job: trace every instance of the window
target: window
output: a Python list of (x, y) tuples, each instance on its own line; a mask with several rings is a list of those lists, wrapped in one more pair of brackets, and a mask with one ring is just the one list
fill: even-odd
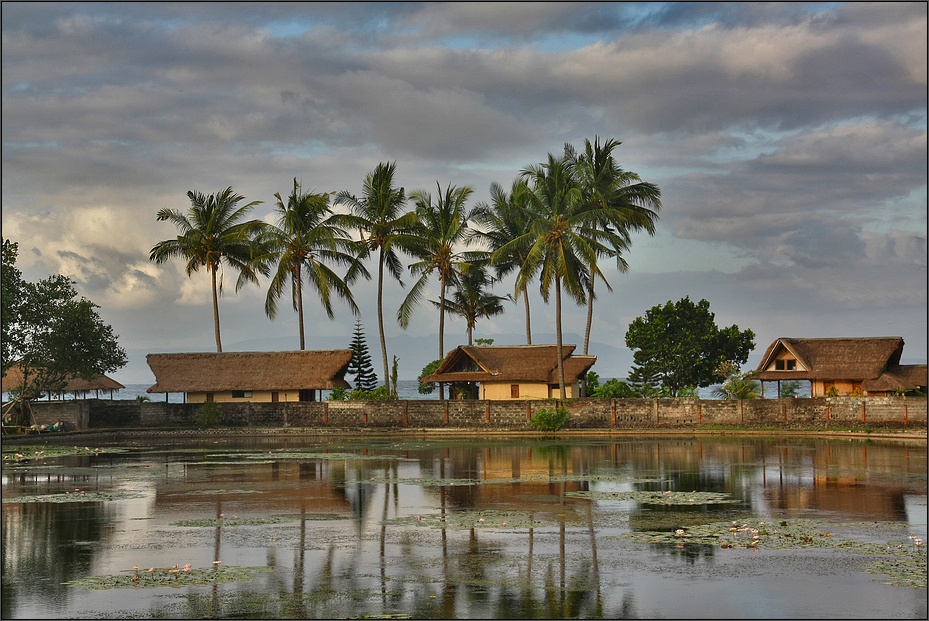
[(792, 359), (780, 359), (775, 361), (775, 369), (780, 371), (787, 370), (789, 371), (796, 370), (796, 360)]
[(232, 398), (252, 398), (252, 391), (232, 390)]
[(518, 398), (519, 396), (519, 386), (518, 384), (514, 384), (512, 385), (511, 386), (511, 398)]

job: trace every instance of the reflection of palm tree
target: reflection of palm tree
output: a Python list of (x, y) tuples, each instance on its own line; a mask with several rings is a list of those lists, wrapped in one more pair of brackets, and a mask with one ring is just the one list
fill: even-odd
[(236, 283), (236, 292), (246, 282), (257, 282), (257, 273), (265, 273), (256, 266), (255, 260), (257, 252), (253, 236), (265, 225), (258, 220), (244, 221), (248, 212), (262, 201), (254, 201), (240, 207), (236, 205), (245, 198), (234, 193), (229, 186), (223, 191), (207, 196), (190, 190), (187, 195), (192, 203), (186, 215), (177, 210), (162, 208), (157, 215), (157, 221), (171, 221), (182, 233), (175, 238), (160, 242), (151, 250), (150, 259), (158, 265), (172, 258), (186, 258), (186, 271), (188, 276), (204, 267), (211, 274), (215, 338), (218, 352), (222, 352), (218, 303), (218, 296), (222, 291), (222, 278), (217, 287), (217, 273), (224, 262), (240, 273)]

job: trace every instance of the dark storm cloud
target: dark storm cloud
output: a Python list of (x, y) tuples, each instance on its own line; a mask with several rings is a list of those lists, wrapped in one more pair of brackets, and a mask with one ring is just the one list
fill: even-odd
[[(177, 232), (153, 219), (160, 207), (187, 209), (186, 190), (217, 191), (231, 185), (250, 200), (264, 200), (254, 216), (265, 217), (275, 192), (286, 191), (294, 176), (319, 191), (359, 191), (363, 179), (380, 161), (397, 160), (399, 183), (409, 189), (452, 183), (475, 187), (474, 201), (485, 200), (491, 180), (508, 187), (520, 168), (593, 136), (618, 138), (620, 162), (662, 188), (663, 202), (656, 250), (638, 241), (629, 257), (635, 273), (612, 284), (634, 299), (664, 302), (704, 288), (726, 305), (727, 313), (781, 325), (760, 301), (814, 324), (841, 305), (904, 313), (920, 334), (907, 343), (925, 341), (926, 115), (926, 4), (915, 3), (2, 3), (3, 235), (21, 242), (23, 268), (69, 274), (120, 322), (129, 338), (151, 339), (159, 321), (187, 322), (202, 312), (211, 331), (205, 281), (187, 278), (179, 264), (156, 266), (147, 259), (153, 244)], [(232, 332), (238, 320), (279, 332), (284, 321), (261, 322), (263, 292), (256, 289), (223, 299)], [(495, 330), (521, 332), (519, 311), (498, 320)], [(837, 318), (833, 329), (853, 333), (860, 314)], [(405, 292), (394, 286), (385, 305), (396, 307)], [(584, 323), (583, 310), (571, 308), (567, 318)], [(435, 317), (420, 309), (425, 331)], [(364, 283), (358, 297), (368, 296), (373, 285)]]

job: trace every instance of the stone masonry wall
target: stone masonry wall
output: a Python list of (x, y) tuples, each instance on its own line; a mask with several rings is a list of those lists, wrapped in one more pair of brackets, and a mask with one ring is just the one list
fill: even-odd
[[(694, 427), (698, 426), (801, 427), (857, 426), (864, 427), (926, 427), (927, 399), (914, 397), (836, 397), (797, 399), (766, 399), (735, 401), (688, 399), (571, 399), (564, 404), (571, 416), (568, 429), (630, 429)], [(391, 401), (348, 401), (261, 403), (223, 403), (223, 426), (278, 428), (432, 428), (533, 430), (528, 420), (541, 409), (558, 407), (557, 401), (417, 400)], [(202, 404), (191, 404), (90, 399), (67, 401), (39, 401), (32, 404), (36, 422), (43, 425), (70, 421), (80, 429), (184, 427), (195, 427), (195, 414)]]

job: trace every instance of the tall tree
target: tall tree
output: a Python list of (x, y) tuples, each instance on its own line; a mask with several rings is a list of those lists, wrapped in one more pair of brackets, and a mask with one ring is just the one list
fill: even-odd
[(599, 235), (589, 236), (597, 216), (593, 211), (587, 208), (581, 188), (572, 175), (567, 160), (549, 154), (547, 163), (531, 165), (521, 171), (521, 177), (527, 181), (531, 191), (527, 195), (527, 207), (536, 214), (528, 232), (501, 247), (492, 257), (492, 262), (520, 245), (532, 242), (525, 263), (517, 275), (516, 290), (520, 291), (538, 270), (540, 281), (540, 289), (543, 299), (548, 302), (551, 291), (555, 293), (555, 322), (559, 383), (561, 398), (566, 399), (562, 329), (562, 290), (566, 292), (580, 304), (586, 301), (585, 283), (590, 279), (589, 270), (597, 271), (596, 276), (603, 278), (597, 266), (596, 256), (605, 251)]
[(394, 186), (395, 163), (379, 163), (374, 171), (366, 176), (360, 198), (344, 190), (336, 194), (335, 203), (349, 207), (352, 213), (340, 215), (336, 223), (350, 229), (357, 229), (362, 237), (359, 249), (359, 258), (364, 258), (374, 251), (378, 252), (378, 279), (377, 310), (385, 385), (390, 393), (390, 376), (383, 320), (383, 289), (385, 268), (402, 285), (402, 268), (397, 251), (411, 248), (418, 243), (416, 229), (418, 220), (415, 212), (404, 212), (406, 200), (404, 188)]
[[(488, 245), (490, 255), (494, 257), (493, 264), (497, 278), (502, 278), (515, 270), (519, 271), (525, 265), (532, 240), (524, 235), (528, 232), (533, 215), (526, 207), (528, 188), (523, 180), (518, 178), (513, 183), (509, 195), (498, 183), (493, 182), (490, 187), (491, 203), (479, 202), (471, 213), (471, 219), (477, 226), (471, 233), (472, 238)], [(530, 278), (525, 280), (522, 289), (516, 291), (516, 299), (521, 293), (525, 303), (526, 343), (531, 345), (530, 307), (528, 289)], [(516, 239), (522, 239), (521, 244), (511, 244)], [(504, 246), (508, 247), (505, 253), (498, 252)]]
[(103, 322), (94, 303), (78, 295), (71, 280), (61, 275), (51, 276), (36, 283), (23, 281), (15, 265), (17, 245), (4, 239), (3, 284), (5, 297), (15, 289), (18, 295), (15, 310), (8, 307), (4, 298), (3, 345), (2, 365), (5, 372), (14, 363), (18, 364), (22, 375), (22, 382), (16, 391), (20, 398), (20, 411), (24, 418), (21, 422), (28, 423), (28, 401), (44, 391), (61, 391), (69, 379), (77, 378), (91, 380), (122, 367), (127, 363), (127, 357), (111, 327)]
[(626, 344), (633, 352), (634, 363), (633, 372), (637, 377), (656, 378), (673, 398), (683, 389), (693, 386), (706, 387), (716, 382), (719, 364), (729, 361), (737, 366), (745, 363), (754, 346), (754, 333), (750, 330), (741, 331), (736, 324), (723, 329), (716, 326), (714, 313), (709, 310), (709, 303), (704, 299), (697, 303), (692, 302), (688, 296), (675, 303), (671, 302), (653, 307), (630, 324), (625, 337)]
[[(413, 249), (414, 254), (419, 260), (409, 266), (411, 274), (418, 277), (398, 310), (397, 318), (403, 329), (407, 328), (413, 311), (420, 301), (430, 275), (434, 273), (438, 277), (440, 288), (439, 317), (439, 358), (445, 357), (444, 336), (445, 302), (449, 287), (457, 284), (461, 275), (471, 270), (471, 262), (482, 257), (484, 253), (456, 251), (456, 247), (466, 242), (467, 238), (469, 212), (466, 207), (467, 198), (474, 192), (470, 187), (458, 187), (449, 183), (444, 191), (437, 182), (438, 193), (434, 202), (432, 195), (425, 191), (414, 191), (410, 197), (414, 202), (421, 232), (419, 242)], [(444, 392), (440, 384), (440, 399), (444, 397)]]
[(209, 271), (211, 278), (215, 339), (218, 352), (222, 352), (218, 298), (223, 288), (221, 273), (217, 284), (217, 276), (224, 264), (237, 270), (236, 293), (246, 281), (257, 283), (258, 273), (267, 274), (268, 270), (258, 262), (261, 252), (257, 249), (255, 237), (265, 225), (262, 221), (245, 219), (253, 207), (263, 201), (254, 201), (242, 206), (237, 205), (245, 198), (233, 192), (229, 186), (223, 191), (208, 195), (192, 191), (186, 193), (191, 203), (186, 215), (178, 210), (163, 208), (157, 213), (157, 221), (171, 221), (181, 232), (175, 239), (170, 239), (157, 243), (151, 251), (150, 260), (160, 264), (174, 258), (186, 259), (186, 271), (188, 276), (203, 269)]
[[(473, 263), (470, 270), (459, 278), (450, 297), (445, 300), (445, 309), (464, 318), (466, 322), (469, 346), (473, 344), (473, 333), (477, 320), (483, 317), (490, 318), (504, 313), (503, 301), (510, 296), (499, 296), (491, 294), (486, 288), (492, 284), (493, 280), (487, 273), (486, 269), (481, 263)], [(440, 302), (431, 300), (434, 306), (439, 307)]]
[[(618, 271), (625, 272), (629, 266), (621, 254), (629, 248), (632, 232), (644, 231), (651, 235), (655, 234), (655, 225), (661, 205), (660, 190), (655, 184), (643, 182), (638, 174), (623, 169), (614, 159), (613, 150), (622, 144), (613, 138), (601, 143), (598, 136), (593, 143), (585, 139), (584, 151), (579, 155), (571, 144), (565, 144), (565, 155), (574, 177), (580, 186), (588, 208), (597, 212), (599, 216), (593, 226), (610, 235), (610, 249), (604, 254), (616, 257)], [(583, 354), (588, 354), (595, 296), (594, 289), (594, 270), (590, 270), (587, 300), (588, 311)]]
[(355, 388), (370, 392), (376, 388), (377, 381), (377, 377), (374, 371), (362, 325), (360, 320), (356, 320), (353, 338), (350, 345), (352, 352), (352, 357), (348, 366), (347, 374), (355, 377)]
[(14, 363), (17, 356), (13, 331), (19, 319), (25, 284), (22, 279), (20, 270), (15, 265), (18, 252), (18, 244), (7, 239), (2, 239), (2, 274), (0, 274), (0, 288), (2, 288), (2, 309), (0, 309), (0, 320), (2, 320), (2, 338), (0, 338), (0, 348), (2, 348), (2, 376), (5, 376), (8, 369)]
[[(359, 312), (349, 286), (360, 276), (371, 277), (357, 256), (357, 247), (346, 232), (334, 223), (333, 213), (329, 206), (329, 195), (303, 192), (295, 177), (293, 189), (285, 204), (279, 192), (275, 194), (277, 201), (275, 207), (276, 225), (268, 225), (263, 229), (262, 238), (270, 257), (277, 265), (266, 296), (265, 312), (273, 320), (277, 311), (277, 300), (282, 296), (286, 283), (290, 281), (293, 307), (298, 316), (300, 349), (305, 350), (303, 288), (305, 281), (317, 292), (329, 318), (333, 318), (332, 298), (334, 294), (346, 302), (354, 314)], [(347, 266), (348, 270), (344, 278), (338, 276), (327, 263)]]

